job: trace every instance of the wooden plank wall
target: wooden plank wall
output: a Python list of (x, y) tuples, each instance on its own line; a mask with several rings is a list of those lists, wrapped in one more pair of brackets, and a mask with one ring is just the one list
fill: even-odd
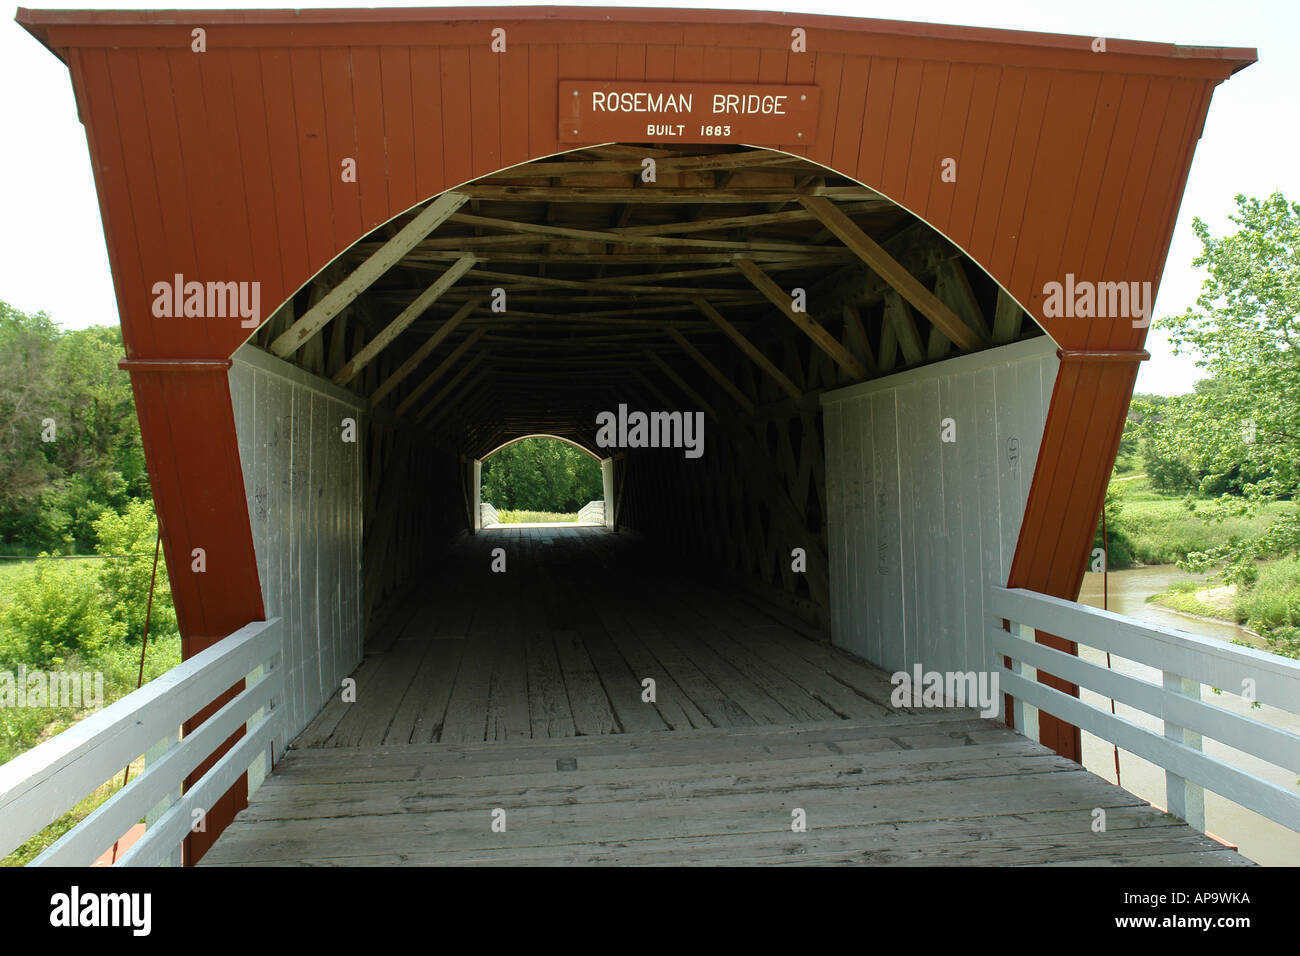
[[(907, 670), (919, 662), (925, 670), (962, 671), (987, 669), (984, 641), (988, 587), (1004, 582), (1011, 568), (1059, 362), (1050, 339), (1041, 337), (827, 393), (824, 400), (832, 641), (889, 671)], [(954, 442), (941, 442), (942, 422), (953, 418)]]
[[(364, 405), (358, 399), (328, 382), (250, 346), (244, 346), (236, 353), (229, 380), (258, 569), (267, 616), (283, 618), (287, 740), (304, 728), (361, 660), (363, 648), (362, 539)], [(357, 421), (356, 443), (342, 441), (342, 422), (347, 417)]]

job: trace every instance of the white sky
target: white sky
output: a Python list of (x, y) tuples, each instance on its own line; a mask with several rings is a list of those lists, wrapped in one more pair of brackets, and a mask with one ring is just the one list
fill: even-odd
[[(1215, 232), (1226, 229), (1235, 193), (1262, 197), (1280, 189), (1291, 201), (1300, 200), (1300, 124), (1296, 122), (1300, 79), (1300, 2), (1293, 0), (951, 0), (751, 0), (692, 3), (664, 1), (611, 5), (758, 9), (903, 20), (1202, 45), (1257, 48), (1260, 60), (1216, 89), (1204, 132), (1195, 154), (1154, 315), (1178, 314), (1194, 302), (1203, 276), (1189, 265), (1200, 249), (1190, 228), (1193, 215), (1208, 221)], [(0, 28), (0, 129), (11, 139), (0, 143), (0, 298), (25, 311), (45, 310), (67, 329), (117, 322), (117, 312), (84, 131), (78, 122), (67, 69), (13, 21), (10, 6)], [(1153, 356), (1138, 375), (1137, 390), (1170, 394), (1188, 391), (1199, 374), (1190, 357), (1172, 355), (1163, 334), (1153, 330), (1146, 345)], [(269, 6), (235, 0), (204, 4), (86, 0), (77, 9), (198, 9)], [(521, 4), (393, 2), (384, 6), (480, 6)], [(321, 1), (319, 7), (367, 6)]]

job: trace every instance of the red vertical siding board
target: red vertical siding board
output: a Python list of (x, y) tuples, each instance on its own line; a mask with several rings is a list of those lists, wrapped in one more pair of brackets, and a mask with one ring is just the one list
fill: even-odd
[(469, 54), (467, 49), (460, 47), (444, 48), (441, 52), (444, 159), (448, 186), (463, 184), (474, 176), (469, 147), (472, 123), (470, 104), (469, 77)]
[(646, 55), (646, 78), (650, 80), (671, 81), (674, 75), (675, 55), (675, 47), (658, 43), (647, 44)]
[(413, 113), (410, 50), (406, 47), (384, 47), (380, 54), (380, 74), (382, 95), (385, 151), (388, 174), (390, 211), (405, 210), (416, 204), (419, 198), (416, 187), (416, 159), (412, 125)]
[(736, 83), (755, 83), (759, 81), (759, 71), (762, 50), (753, 48), (732, 50), (730, 81)]
[(501, 119), (500, 74), (502, 54), (493, 53), (488, 42), (469, 47), (469, 77), (470, 103), (472, 118), (470, 144), (474, 176), (481, 176), (502, 168), (500, 144)]
[[(1042, 314), (1042, 284), (1051, 281), (1064, 282), (1067, 271), (1082, 276), (1082, 260), (1089, 238), (1089, 227), (1096, 210), (1097, 199), (1112, 146), (1122, 82), (1105, 76), (1094, 87), (1093, 110), (1080, 152), (1079, 169), (1067, 214), (1055, 229), (1049, 229), (1042, 239), (1042, 250), (1038, 260), (1032, 303), (1025, 303), (1037, 316)], [(1048, 272), (1055, 269), (1055, 276)]]
[(324, 108), (325, 151), (335, 252), (345, 249), (364, 234), (359, 176), (354, 181), (344, 182), (344, 160), (356, 162), (358, 153), (357, 132), (352, 97), (351, 64), (350, 52), (347, 47), (335, 46), (320, 49), (320, 71)]
[[(118, 119), (105, 55), (102, 50), (73, 50), (74, 80), (79, 70), (85, 80), (78, 98), (86, 109), (82, 117), (86, 127), (110, 262), (127, 356), (154, 352), (157, 347), (157, 333), (144, 308), (147, 301), (142, 262), (145, 246), (151, 236), (156, 236), (161, 217), (155, 199), (152, 229), (140, 222), (131, 200), (131, 192), (122, 141), (124, 121)], [(128, 290), (133, 290), (137, 303), (134, 314)]]
[(888, 57), (872, 57), (869, 62), (869, 73), (857, 167), (859, 181), (874, 189), (880, 189), (883, 175), (885, 151), (884, 143), (891, 116), (898, 61)]
[[(951, 226), (951, 214), (961, 172), (960, 159), (965, 141), (971, 130), (967, 124), (976, 68), (970, 64), (954, 64), (949, 67), (944, 90), (942, 107), (938, 115), (933, 148), (935, 168), (928, 194), (923, 204), (928, 211), (928, 222), (946, 235)], [(956, 162), (956, 181), (948, 182), (942, 178), (942, 165), (948, 158)]]
[(529, 80), (528, 152), (531, 159), (549, 155), (558, 150), (557, 135), (559, 117), (557, 95), (559, 77), (558, 50), (555, 45), (532, 46), (529, 51)]
[(301, 166), (300, 172), (310, 268), (313, 273), (324, 267), (334, 256), (334, 225), (330, 200), (334, 171), (331, 165), (326, 134), (324, 101), (321, 90), (321, 68), (319, 52), (314, 49), (294, 49), (290, 55), (292, 93)]
[[(184, 180), (184, 191), (189, 201), (181, 206), (189, 209), (194, 242), (193, 274), (186, 272), (186, 277), (204, 281), (236, 281), (228, 246), (245, 239), (232, 229), (227, 213), (231, 206), (230, 189), (220, 186), (227, 173), (216, 166), (210, 115), (203, 88), (202, 73), (213, 68), (207, 60), (189, 51), (172, 51), (165, 53), (171, 78), (171, 90), (146, 90), (151, 115), (166, 116), (174, 109), (180, 149), (179, 161), (163, 153), (164, 162), (175, 162)], [(195, 323), (194, 334), (205, 340), (204, 354), (221, 346), (240, 327), (238, 318), (207, 317)], [(186, 324), (196, 321), (188, 318)]]
[(229, 53), (235, 122), (240, 132), (239, 162), (242, 166), (247, 208), (252, 278), (263, 283), (262, 313), (267, 317), (290, 295), (302, 277), (287, 274), (277, 238), (280, 232), (273, 181), (266, 173), (271, 164), (270, 146), (262, 97), (261, 64), (255, 50), (233, 49)]
[[(1077, 74), (1053, 75), (1041, 132), (1041, 141), (1027, 191), (1025, 212), (1016, 245), (1012, 250), (1004, 284), (1011, 288), (1030, 289), (1030, 296), (1041, 294), (1042, 284), (1047, 281), (1063, 281), (1064, 277), (1055, 275), (1061, 223), (1068, 220), (1076, 195), (1084, 154), (1080, 147), (1092, 126), (1092, 108), (1097, 99), (1095, 77)], [(1037, 272), (1039, 261), (1050, 264), (1041, 275)]]
[(229, 184), (219, 195), (219, 213), (228, 241), (225, 250), (230, 277), (234, 281), (256, 281), (256, 263), (250, 242), (250, 224), (248, 202), (248, 191), (241, 159), (244, 147), (235, 108), (230, 51), (221, 51), (221, 55), (204, 60), (201, 78), (208, 119), (207, 128), (213, 166), (220, 181)]
[[(870, 65), (870, 61), (864, 57), (844, 57), (842, 63), (836, 118), (835, 136), (830, 157), (830, 166), (837, 170), (855, 171), (861, 146), (862, 132), (862, 118), (865, 108)], [(819, 131), (819, 146), (824, 149), (828, 144), (823, 141)]]
[(935, 184), (940, 182), (941, 167), (938, 147), (944, 102), (948, 88), (948, 64), (928, 62), (924, 64), (916, 109), (916, 116), (908, 168), (903, 193), (905, 206), (914, 210), (924, 210), (927, 221), (934, 225), (928, 201), (933, 192)]
[(989, 181), (987, 177), (988, 161), (992, 138), (991, 130), (1003, 76), (1003, 70), (997, 66), (980, 65), (975, 72), (968, 111), (964, 120), (965, 126), (957, 166), (958, 176), (954, 191), (947, 235), (969, 253), (972, 247), (977, 208), (984, 188)]
[(440, 82), (439, 52), (435, 47), (420, 46), (411, 48), (411, 75), (413, 114), (413, 136), (416, 170), (416, 193), (422, 200), (438, 194), (446, 184), (443, 151), (441, 98), (438, 94)]
[(1027, 215), (1034, 213), (1027, 206), (1027, 194), (1041, 144), (1040, 136), (1051, 80), (1050, 75), (1036, 70), (1027, 77), (1011, 157), (996, 219), (997, 225), (992, 254), (986, 260), (986, 269), (1006, 285)]
[(814, 83), (820, 90), (818, 133), (816, 141), (805, 153), (809, 158), (826, 166), (831, 166), (836, 142), (842, 135), (839, 119), (839, 108), (844, 57), (831, 54), (818, 54), (815, 59)]
[(355, 46), (350, 48), (353, 105), (357, 132), (357, 171), (362, 213), (362, 227), (367, 233), (402, 211), (392, 200), (388, 177), (388, 159), (385, 147), (381, 69), (378, 49), (369, 47)]
[(989, 145), (981, 172), (979, 196), (967, 251), (992, 272), (991, 263), (996, 243), (998, 215), (1006, 198), (1007, 183), (1027, 74), (1022, 69), (1006, 69), (1000, 78), (998, 96), (990, 129)]
[[(884, 137), (884, 160), (879, 188), (892, 199), (901, 204), (906, 187), (908, 170), (912, 159), (913, 138), (916, 125), (916, 114), (924, 65), (916, 61), (900, 61), (896, 75), (889, 124)], [(924, 211), (910, 210), (919, 213)]]
[[(300, 178), (300, 163), (292, 96), (292, 85), (287, 49), (263, 49), (261, 53), (262, 96), (270, 151), (270, 172), (276, 203), (276, 219), (280, 226), (278, 245), (285, 272), (290, 278), (285, 290), (290, 294), (314, 274), (308, 252), (306, 219), (304, 214)], [(359, 177), (365, 173), (359, 168)]]
[[(130, 192), (139, 225), (146, 230), (151, 221), (159, 222), (160, 228), (142, 233), (142, 260), (146, 269), (144, 287), (149, 290), (156, 281), (173, 281), (174, 274), (181, 273), (187, 282), (217, 277), (200, 275), (195, 237), (203, 210), (191, 208), (184, 167), (182, 130), (177, 119), (173, 84), (166, 53), (157, 51), (118, 51), (109, 57), (114, 96), (123, 117), (124, 160), (131, 182)], [(154, 323), (157, 344), (170, 356), (205, 355), (213, 346), (206, 320), (159, 317)], [(147, 315), (137, 292), (128, 307)], [(188, 210), (186, 215), (165, 215), (163, 210)]]
[[(1076, 262), (1076, 279), (1100, 275), (1107, 269), (1110, 258), (1110, 241), (1120, 214), (1118, 205), (1128, 170), (1137, 160), (1130, 146), (1140, 125), (1148, 92), (1149, 80), (1143, 76), (1127, 80), (1120, 96), (1112, 138), (1094, 208), (1089, 222), (1087, 241), (1082, 258)], [(1068, 348), (1081, 348), (1087, 346), (1086, 330), (1066, 319), (1057, 318), (1053, 323), (1062, 329), (1056, 340)], [(1087, 215), (1088, 210), (1082, 210), (1080, 215)]]
[[(501, 90), (501, 145), (503, 166), (510, 166), (525, 162), (531, 158), (528, 147), (529, 100), (528, 91), (529, 63), (532, 52), (526, 45), (508, 46), (508, 52), (502, 56)], [(553, 91), (552, 100), (556, 97)]]

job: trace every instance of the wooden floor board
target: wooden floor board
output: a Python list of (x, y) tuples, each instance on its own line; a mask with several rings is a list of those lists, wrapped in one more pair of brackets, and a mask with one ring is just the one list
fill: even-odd
[[(594, 528), (491, 531), (465, 539), (439, 561), (427, 587), (388, 614), (391, 632), (375, 636), (357, 673), (357, 703), (333, 699), (301, 735), (202, 862), (217, 865), (1061, 865), (1237, 866), (1249, 861), (1121, 789), (970, 709), (893, 708), (888, 675), (765, 610), (758, 601), (680, 577), (643, 556), (625, 537)], [(493, 547), (506, 550), (507, 572), (490, 571)], [(492, 831), (492, 813), (506, 810), (506, 832)], [(642, 699), (644, 679), (655, 679), (655, 700)], [(1097, 808), (1107, 812), (1105, 831), (1092, 830)], [(791, 829), (796, 810), (807, 818), (806, 832)]]

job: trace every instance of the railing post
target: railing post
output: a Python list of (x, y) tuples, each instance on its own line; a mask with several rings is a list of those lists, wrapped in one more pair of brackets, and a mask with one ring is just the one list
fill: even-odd
[[(178, 746), (181, 739), (179, 725), (173, 732), (156, 743), (145, 753), (145, 768), (147, 769), (159, 759)], [(182, 797), (182, 789), (179, 782), (175, 789), (145, 814), (146, 833), (165, 814), (168, 809)], [(177, 867), (182, 866), (181, 850), (179, 844), (165, 865)]]
[[(1016, 706), (1016, 729), (1033, 741), (1041, 743), (1038, 708), (1020, 698), (1014, 698)], [(1037, 668), (1016, 659), (1013, 664), (1016, 671), (1028, 681), (1037, 681)], [(1023, 640), (1030, 642), (1035, 641), (1035, 632), (1033, 628), (1013, 621), (1011, 625)]]
[[(1165, 770), (1168, 812), (1182, 819), (1201, 832), (1206, 832), (1204, 798), (1204, 791), (1201, 786), (1167, 770)], [(1163, 675), (1163, 687), (1167, 692), (1200, 700), (1201, 686), (1199, 682), (1166, 671)], [(1165, 737), (1196, 750), (1202, 750), (1203, 744), (1202, 734), (1172, 723), (1165, 717), (1164, 722)]]

